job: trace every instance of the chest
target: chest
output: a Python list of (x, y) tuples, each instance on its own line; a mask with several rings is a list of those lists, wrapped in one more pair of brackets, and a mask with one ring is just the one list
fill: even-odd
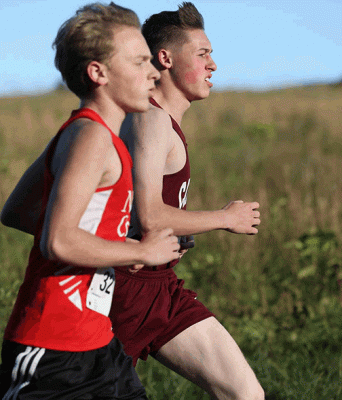
[(169, 147), (170, 149), (168, 153), (165, 165), (164, 171), (164, 175), (168, 175), (176, 173), (181, 170), (184, 166), (186, 162), (186, 156), (187, 158), (185, 146), (182, 140), (176, 132), (173, 129), (170, 133), (170, 143)]

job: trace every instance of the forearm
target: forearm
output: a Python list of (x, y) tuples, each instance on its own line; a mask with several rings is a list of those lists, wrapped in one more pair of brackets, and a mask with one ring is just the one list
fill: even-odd
[(144, 256), (144, 246), (140, 242), (131, 240), (125, 242), (111, 241), (103, 239), (78, 228), (72, 229), (62, 229), (61, 232), (68, 232), (67, 234), (63, 233), (55, 234), (54, 237), (49, 239), (46, 245), (42, 242), (41, 245), (43, 254), (48, 258), (58, 260), (68, 264), (100, 268), (105, 268), (115, 266), (125, 266), (133, 264), (144, 264), (146, 260)]
[(139, 240), (134, 239), (127, 237), (126, 238), (126, 243), (129, 243), (136, 244), (140, 242)]
[(164, 228), (169, 227), (173, 229), (175, 235), (180, 236), (187, 236), (211, 231), (219, 229), (227, 229), (223, 221), (228, 219), (221, 210), (211, 211), (191, 211), (183, 210), (164, 204), (158, 207), (155, 207), (151, 210), (146, 212), (140, 211), (139, 216), (140, 221), (143, 231), (147, 232)]

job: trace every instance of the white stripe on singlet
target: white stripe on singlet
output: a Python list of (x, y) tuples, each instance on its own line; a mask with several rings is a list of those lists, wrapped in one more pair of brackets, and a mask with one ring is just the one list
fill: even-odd
[(107, 203), (113, 190), (114, 189), (104, 190), (99, 192), (95, 192), (92, 197), (85, 211), (80, 220), (78, 227), (86, 231), (95, 235), (99, 225), (100, 225), (102, 218), (106, 208)]
[[(16, 359), (12, 372), (12, 381), (11, 385), (9, 389), (3, 398), (3, 400), (16, 400), (20, 390), (29, 384), (37, 368), (39, 362), (45, 352), (45, 348), (33, 348), (28, 346), (25, 351), (19, 354)], [(33, 358), (30, 368), (29, 364), (32, 358)], [(26, 381), (24, 379), (27, 372)]]

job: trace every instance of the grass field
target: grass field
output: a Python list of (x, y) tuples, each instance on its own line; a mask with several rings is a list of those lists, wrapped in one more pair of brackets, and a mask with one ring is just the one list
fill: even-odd
[[(263, 219), (257, 236), (241, 236), (219, 231), (196, 237), (196, 246), (175, 269), (190, 288), (197, 291), (199, 299), (209, 307), (237, 341), (256, 373), (264, 389), (268, 400), (342, 400), (342, 250), (342, 187), (340, 178), (342, 161), (342, 87), (332, 86), (311, 86), (259, 93), (247, 92), (215, 92), (205, 101), (194, 103), (185, 116), (183, 128), (188, 139), (192, 171), (192, 179), (188, 200), (189, 210), (220, 208), (231, 200), (259, 201)], [(24, 171), (43, 149), (73, 108), (77, 108), (78, 100), (69, 92), (59, 91), (44, 96), (0, 99), (0, 208)], [(14, 303), (17, 291), (23, 278), (32, 237), (0, 225), (0, 339)], [(209, 399), (208, 395), (151, 359), (138, 365), (138, 371), (151, 399)]]

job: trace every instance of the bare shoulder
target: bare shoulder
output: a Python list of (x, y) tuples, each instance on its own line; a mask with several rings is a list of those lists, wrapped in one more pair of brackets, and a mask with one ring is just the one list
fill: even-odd
[(75, 138), (80, 137), (85, 140), (92, 140), (97, 141), (101, 143), (103, 142), (107, 143), (112, 141), (110, 131), (104, 126), (98, 122), (86, 118), (82, 118), (75, 121), (68, 128), (70, 132)]
[(86, 144), (87, 142), (91, 146), (95, 146), (95, 148), (107, 146), (112, 142), (111, 135), (108, 129), (100, 123), (85, 118), (83, 119), (79, 119), (75, 121), (66, 128), (62, 134), (58, 142), (58, 147), (64, 148), (73, 144), (80, 143)]
[(170, 117), (167, 112), (162, 109), (155, 107), (151, 105), (147, 112), (143, 113), (137, 113), (133, 114), (132, 123), (133, 130), (135, 135), (137, 136), (138, 140), (146, 140), (155, 139), (159, 140), (164, 137), (169, 137), (169, 134), (172, 130), (172, 125)]
[(55, 172), (57, 168), (65, 163), (70, 154), (77, 152), (83, 154), (83, 157), (90, 157), (102, 152), (104, 156), (111, 147), (112, 141), (111, 135), (108, 129), (99, 123), (88, 119), (78, 119), (71, 124), (64, 130), (59, 139), (56, 147), (53, 159), (53, 169)]

